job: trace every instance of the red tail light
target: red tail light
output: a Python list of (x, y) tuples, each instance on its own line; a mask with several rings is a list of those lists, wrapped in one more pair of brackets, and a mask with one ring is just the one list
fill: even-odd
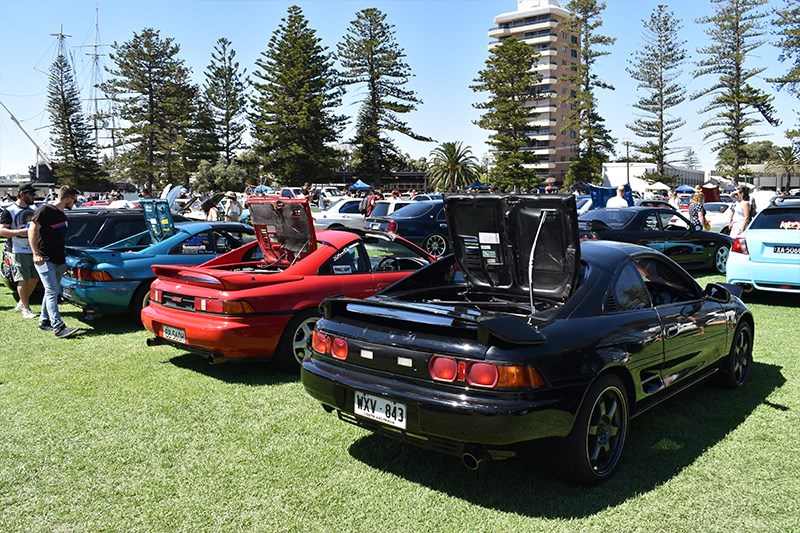
[(197, 311), (230, 315), (237, 315), (254, 314), (256, 311), (249, 302), (236, 300), (223, 300), (202, 298), (196, 297), (194, 303), (194, 309)]
[(499, 374), (496, 366), (492, 364), (483, 362), (476, 362), (468, 365), (466, 377), (466, 381), (471, 385), (480, 387), (491, 388), (495, 387), (498, 381)]
[(387, 224), (386, 231), (394, 233), (396, 233), (398, 228), (397, 222), (393, 220), (389, 220)]
[(78, 268), (73, 270), (74, 276), (77, 280), (86, 281), (95, 281), (97, 282), (112, 281), (113, 277), (108, 272), (86, 268)]
[(348, 344), (345, 339), (336, 337), (331, 343), (330, 350), (332, 356), (337, 359), (342, 360), (346, 360), (348, 353)]
[(456, 379), (458, 372), (458, 364), (456, 360), (451, 358), (439, 356), (433, 356), (429, 362), (429, 371), (432, 378), (437, 381), (452, 382)]
[(736, 237), (732, 245), (731, 252), (738, 253), (746, 255), (750, 255), (747, 246), (746, 239), (741, 237)]
[(155, 289), (151, 287), (150, 292), (150, 300), (157, 303), (162, 303), (162, 299), (163, 291), (156, 289)]
[(315, 330), (312, 334), (312, 348), (314, 351), (324, 355), (325, 354), (329, 353), (331, 345), (331, 338), (327, 335), (321, 332)]

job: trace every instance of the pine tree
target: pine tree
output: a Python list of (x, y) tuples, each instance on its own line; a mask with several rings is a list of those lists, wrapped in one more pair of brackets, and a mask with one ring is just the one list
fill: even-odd
[(238, 151), (244, 147), (243, 135), (247, 127), (244, 121), (247, 110), (247, 95), (246, 70), (240, 70), (239, 63), (235, 59), (236, 52), (231, 48), (231, 43), (228, 39), (223, 37), (218, 40), (215, 46), (211, 61), (205, 72), (206, 78), (204, 89), (204, 93), (212, 111), (217, 137), (220, 141), (223, 156), (228, 165), (232, 161)]
[(639, 82), (638, 89), (645, 89), (646, 94), (633, 106), (645, 114), (634, 119), (627, 127), (640, 138), (647, 139), (645, 143), (636, 143), (636, 149), (641, 153), (647, 155), (649, 160), (656, 163), (656, 173), (652, 177), (659, 181), (670, 182), (673, 178), (664, 174), (668, 156), (678, 149), (670, 147), (670, 143), (676, 141), (675, 131), (686, 123), (683, 119), (671, 116), (669, 111), (683, 102), (687, 96), (682, 84), (676, 81), (682, 72), (680, 67), (686, 60), (685, 41), (680, 41), (677, 36), (681, 29), (681, 22), (663, 5), (659, 5), (651, 14), (649, 20), (643, 21), (645, 42), (643, 47), (635, 52), (629, 62), (632, 68), (626, 69), (633, 79)]
[(91, 138), (91, 130), (87, 119), (82, 112), (79, 92), (69, 63), (65, 55), (59, 54), (50, 68), (48, 91), (48, 104), (51, 120), (51, 139), (56, 163), (54, 177), (65, 183), (69, 183), (80, 189), (94, 186), (100, 169), (97, 160), (97, 150)]
[(384, 132), (389, 131), (397, 132), (417, 140), (426, 141), (432, 140), (413, 132), (405, 122), (401, 120), (400, 115), (411, 112), (422, 102), (414, 92), (404, 88), (412, 75), (410, 67), (404, 60), (405, 54), (395, 40), (394, 26), (386, 23), (386, 15), (374, 8), (367, 8), (357, 13), (356, 19), (352, 21), (342, 42), (338, 44), (338, 54), (343, 70), (339, 75), (344, 86), (364, 86), (366, 95), (360, 108), (356, 124), (356, 134), (353, 142), (357, 147), (356, 160), (360, 162), (356, 171), (359, 176), (377, 185), (382, 177), (398, 166), (399, 153), (393, 142)]
[(490, 50), (490, 56), (485, 63), (486, 68), (479, 73), (471, 89), (490, 93), (488, 100), (472, 105), (476, 108), (488, 111), (476, 122), (481, 128), (494, 131), (488, 141), (496, 150), (494, 156), (495, 164), (490, 171), (490, 180), (496, 185), (511, 189), (538, 185), (542, 178), (529, 166), (538, 160), (530, 149), (533, 142), (528, 135), (536, 129), (530, 124), (538, 114), (526, 103), (536, 99), (538, 92), (535, 85), (541, 81), (541, 75), (531, 70), (539, 55), (531, 46), (511, 36)]
[(700, 167), (700, 162), (698, 157), (695, 151), (691, 148), (686, 148), (682, 162), (685, 167), (692, 169), (696, 169)]
[(113, 78), (104, 84), (104, 89), (112, 98), (118, 106), (121, 118), (129, 124), (118, 137), (120, 146), (125, 151), (118, 160), (121, 173), (137, 181), (144, 175), (147, 189), (151, 192), (155, 182), (159, 185), (187, 180), (187, 174), (183, 165), (187, 148), (186, 137), (191, 124), (198, 88), (189, 82), (190, 71), (177, 56), (181, 48), (170, 38), (162, 39), (158, 31), (146, 27), (140, 34), (135, 33), (132, 39), (120, 45), (115, 42), (112, 46), (114, 53), (109, 55), (117, 67), (109, 70)]
[(333, 86), (335, 76), (332, 57), (311, 28), (299, 7), (290, 6), (288, 13), (270, 39), (267, 49), (255, 63), (259, 70), (253, 74), (258, 81), (253, 83), (255, 91), (252, 116), (253, 136), (256, 141), (254, 148), (264, 161), (264, 168), (282, 185), (298, 185), (328, 180), (334, 166), (335, 154), (330, 143), (336, 141), (342, 119), (331, 112), (339, 104), (341, 91)]
[(713, 149), (718, 153), (717, 169), (725, 176), (737, 182), (743, 177), (751, 174), (744, 168), (746, 163), (745, 144), (752, 135), (747, 130), (765, 120), (772, 125), (778, 124), (772, 102), (774, 97), (751, 85), (750, 81), (764, 71), (767, 67), (746, 68), (745, 61), (751, 53), (763, 44), (765, 14), (757, 9), (769, 0), (711, 0), (714, 5), (714, 14), (700, 19), (696, 22), (707, 25), (705, 31), (711, 44), (698, 49), (698, 53), (706, 57), (697, 61), (694, 77), (712, 76), (713, 80), (710, 86), (691, 95), (694, 100), (710, 95), (711, 101), (703, 108), (702, 113), (712, 115), (700, 127), (706, 131), (703, 139), (719, 141)]
[[(212, 164), (216, 162), (220, 154), (225, 158), (225, 152), (221, 145), (215, 120), (214, 112), (208, 99), (201, 95), (197, 100), (197, 104), (192, 115), (192, 122), (187, 134), (186, 168), (190, 172), (196, 172), (201, 161), (207, 161)], [(229, 160), (225, 159), (226, 164), (231, 164)]]
[(577, 149), (577, 158), (573, 159), (570, 169), (565, 180), (566, 184), (582, 181), (589, 182), (602, 182), (602, 162), (607, 161), (610, 154), (614, 153), (613, 147), (614, 141), (596, 109), (595, 89), (614, 90), (613, 86), (601, 80), (596, 72), (595, 65), (598, 59), (611, 53), (600, 48), (612, 45), (617, 39), (599, 34), (598, 30), (602, 25), (601, 15), (606, 3), (595, 0), (571, 0), (565, 7), (573, 13), (573, 17), (564, 22), (564, 31), (572, 35), (579, 36), (578, 42), (569, 46), (576, 51), (580, 61), (575, 69), (560, 77), (560, 81), (573, 88), (573, 92), (562, 99), (569, 105), (570, 112), (565, 118), (562, 131), (574, 131)]
[[(781, 62), (791, 61), (789, 71), (781, 77), (767, 79), (776, 84), (779, 90), (786, 89), (800, 100), (800, 7), (795, 0), (785, 0), (785, 7), (774, 11), (775, 17), (773, 21), (774, 33), (779, 38), (776, 45), (782, 50), (778, 58)], [(797, 129), (791, 132), (791, 137), (800, 137), (800, 110), (798, 110), (797, 119)]]

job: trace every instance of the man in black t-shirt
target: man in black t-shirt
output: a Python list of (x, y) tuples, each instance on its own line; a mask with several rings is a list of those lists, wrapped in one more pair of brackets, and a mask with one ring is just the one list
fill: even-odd
[(62, 186), (58, 192), (58, 200), (53, 204), (45, 204), (39, 207), (33, 216), (28, 228), (29, 243), (33, 252), (33, 260), (37, 271), (45, 289), (39, 321), (39, 328), (43, 330), (52, 330), (57, 338), (64, 338), (73, 335), (78, 329), (67, 327), (62, 320), (58, 306), (58, 297), (60, 289), (60, 281), (66, 269), (65, 239), (68, 223), (64, 210), (73, 208), (80, 191), (70, 186)]

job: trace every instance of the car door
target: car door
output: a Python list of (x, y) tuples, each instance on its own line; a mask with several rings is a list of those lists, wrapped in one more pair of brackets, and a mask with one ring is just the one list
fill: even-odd
[(660, 320), (663, 332), (664, 360), (661, 376), (665, 386), (669, 387), (708, 368), (709, 364), (719, 359), (727, 344), (727, 322), (721, 304), (706, 299), (693, 279), (682, 269), (656, 256), (645, 256), (635, 260), (638, 269), (644, 280)]
[(324, 287), (325, 296), (345, 296), (355, 298), (364, 298), (372, 295), (377, 291), (374, 282), (368, 255), (361, 241), (355, 241), (337, 252), (321, 266), (318, 272), (320, 287)]
[(339, 208), (338, 213), (343, 225), (350, 228), (359, 229), (363, 226), (364, 215), (360, 213), (359, 208), (360, 204), (360, 200), (345, 201)]
[(698, 240), (696, 232), (691, 229), (689, 221), (677, 212), (659, 211), (658, 214), (665, 238), (665, 254), (682, 265), (695, 266), (707, 264), (703, 243)]

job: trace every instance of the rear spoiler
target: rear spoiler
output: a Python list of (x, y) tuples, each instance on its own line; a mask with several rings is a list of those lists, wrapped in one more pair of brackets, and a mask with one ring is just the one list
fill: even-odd
[(267, 275), (254, 276), (252, 272), (235, 272), (198, 267), (175, 265), (153, 265), (151, 268), (156, 276), (161, 279), (167, 279), (177, 282), (221, 290), (239, 290), (244, 288), (268, 285), (302, 280), (304, 276), (287, 276), (282, 273), (271, 273)]
[(123, 252), (117, 251), (113, 251), (100, 248), (88, 248), (65, 247), (65, 255), (75, 257), (81, 260), (95, 264), (117, 258), (121, 256)]

